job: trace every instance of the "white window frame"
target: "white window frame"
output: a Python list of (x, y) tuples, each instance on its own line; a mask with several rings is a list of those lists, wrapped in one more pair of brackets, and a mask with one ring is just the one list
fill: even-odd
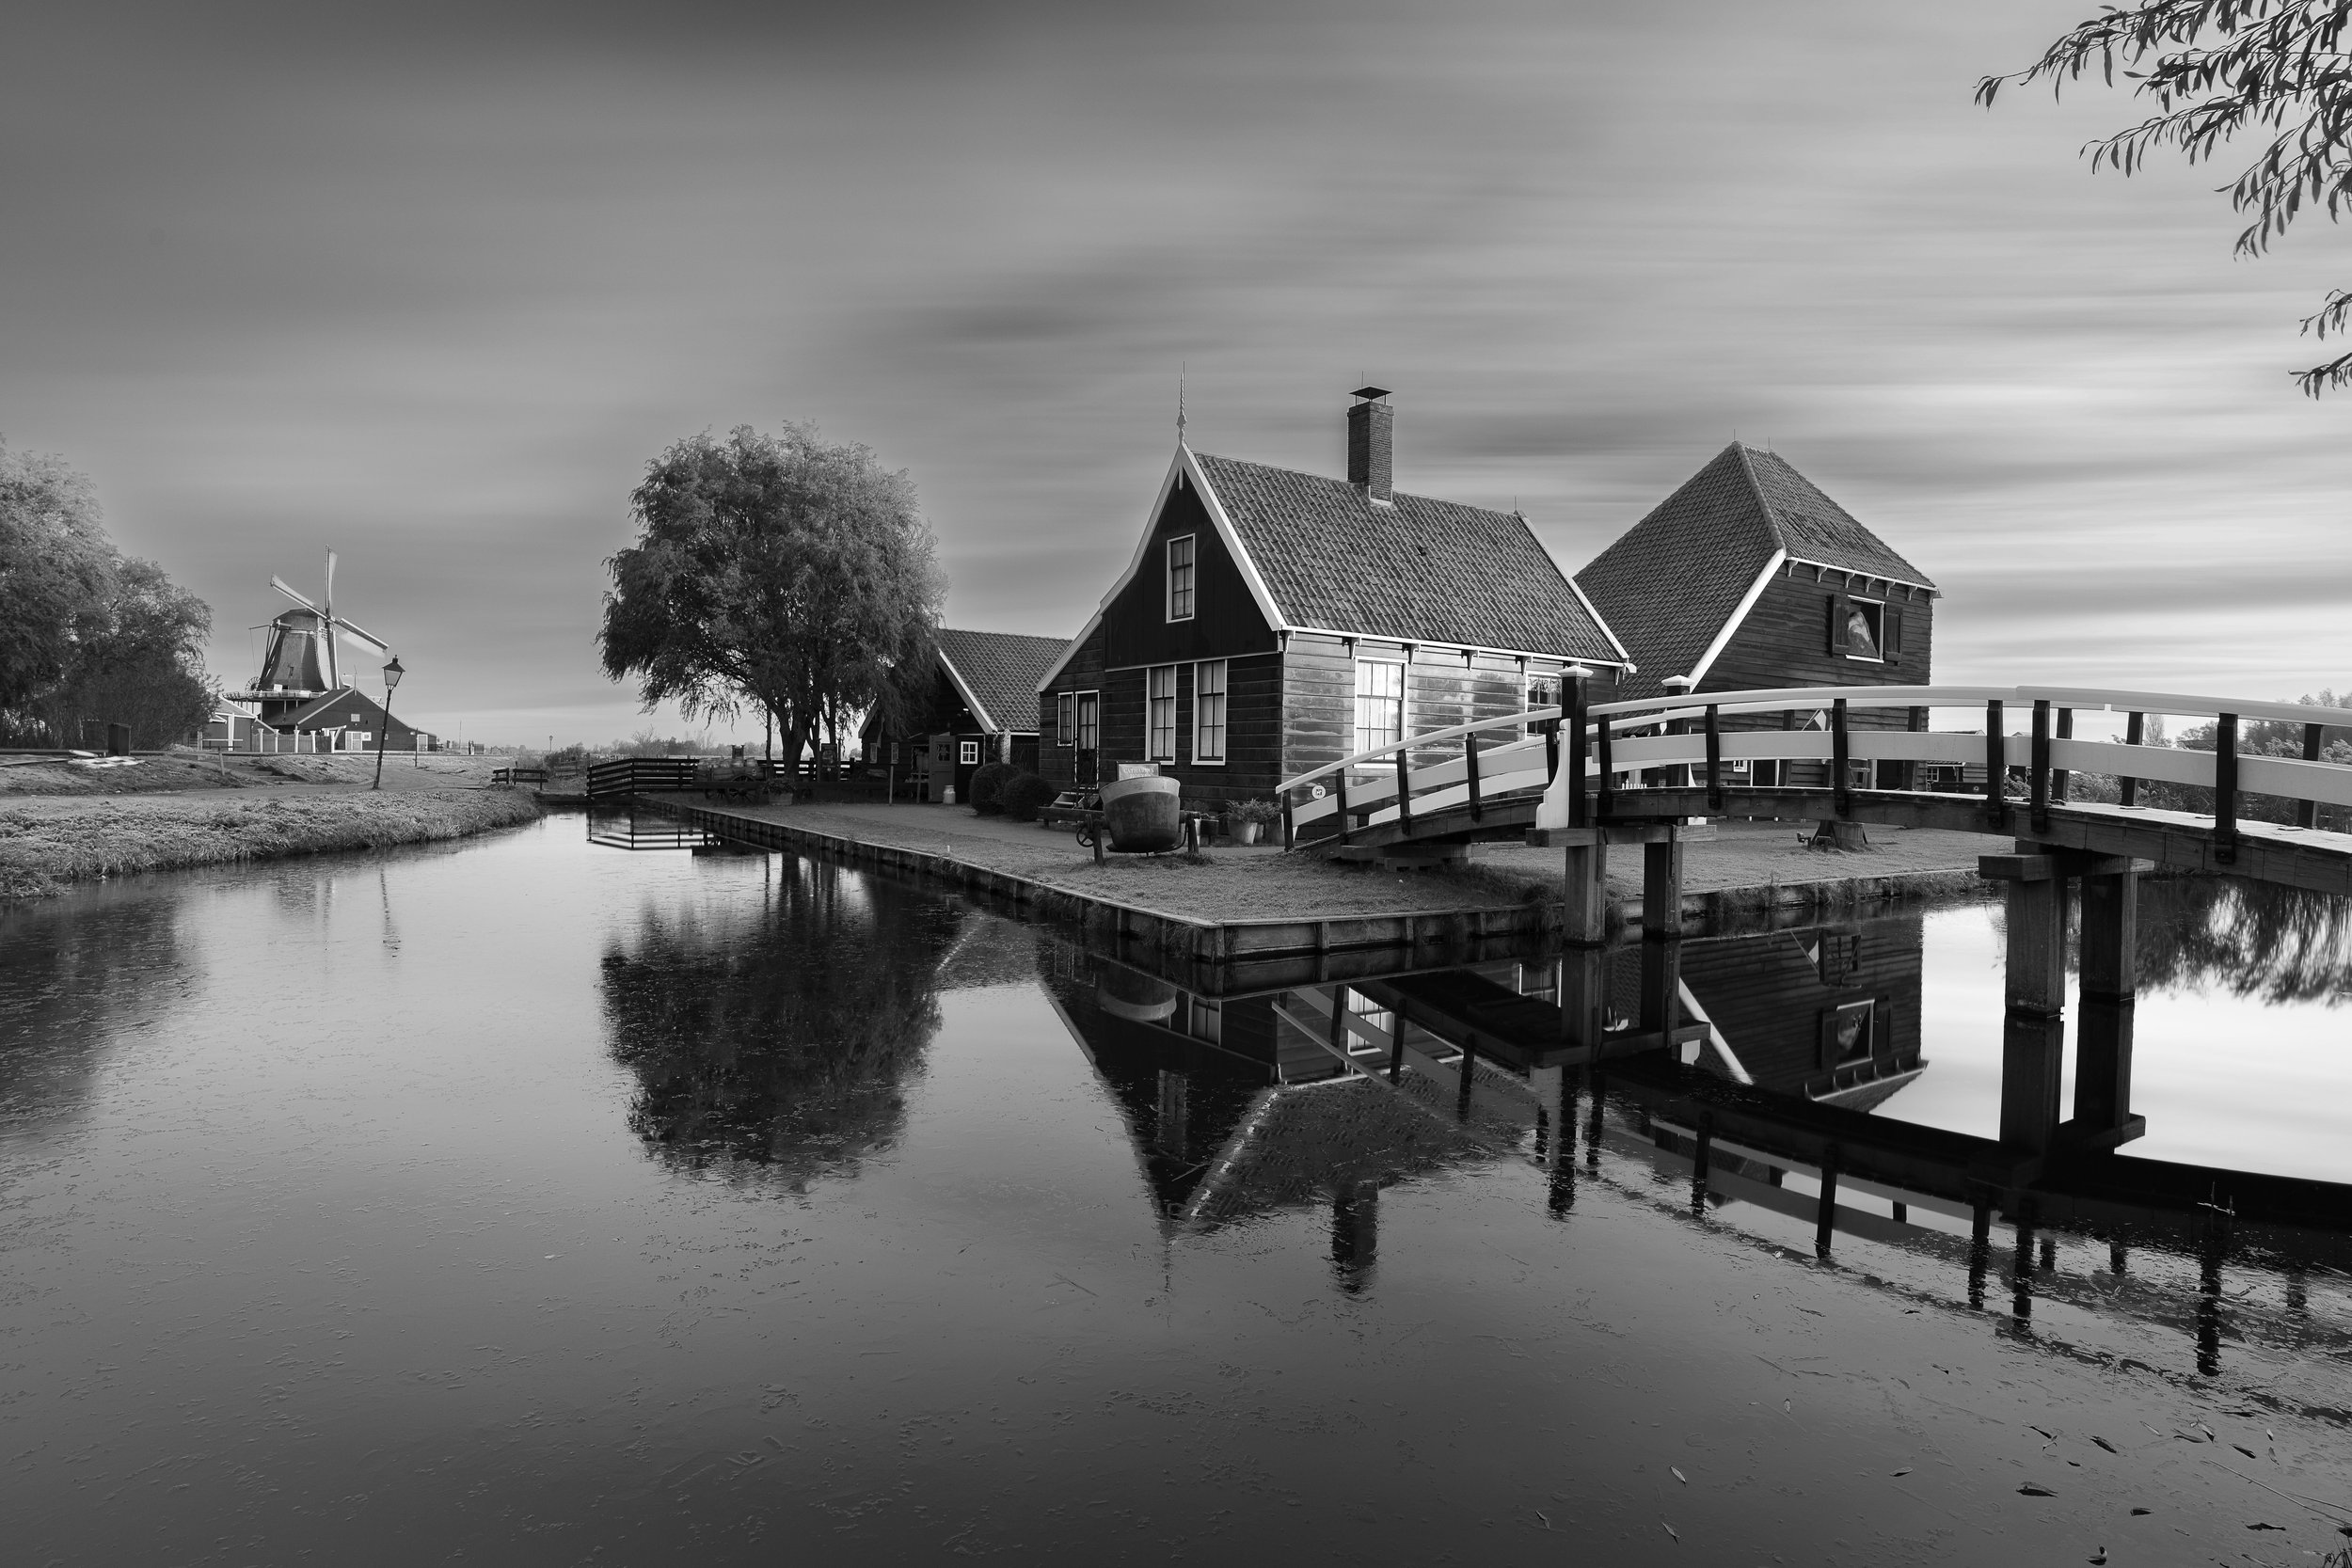
[[(1194, 665), (1192, 746), (1193, 762), (1198, 766), (1224, 767), (1230, 739), (1230, 663), (1227, 659), (1199, 660)], [(1216, 705), (1215, 741), (1209, 740), (1208, 704), (1213, 699)], [(1203, 672), (1215, 671), (1215, 690), (1204, 689)]]
[[(1348, 753), (1352, 755), (1404, 740), (1409, 733), (1409, 666), (1403, 659), (1360, 656), (1357, 658), (1352, 733), (1353, 741)], [(1388, 738), (1375, 738), (1367, 743), (1363, 705), (1368, 701), (1390, 701), (1385, 697), (1366, 695), (1364, 672), (1374, 666), (1396, 671), (1397, 692), (1394, 698), (1396, 721), (1394, 736)]]
[(1878, 651), (1870, 654), (1852, 653), (1850, 635), (1845, 658), (1862, 662), (1884, 664), (1885, 600), (1849, 595), (1848, 603), (1855, 609), (1866, 612), (1866, 619), (1871, 624), (1873, 641)]
[[(1146, 719), (1147, 760), (1173, 762), (1176, 758), (1179, 684), (1176, 664), (1147, 666), (1147, 697)], [(1166, 688), (1164, 694), (1159, 689), (1164, 676)], [(1160, 705), (1166, 704), (1164, 724)]]
[[(1166, 599), (1167, 619), (1170, 624), (1195, 619), (1198, 593), (1198, 554), (1196, 534), (1170, 537), (1166, 543)], [(1184, 546), (1182, 609), (1178, 607), (1177, 547)]]
[(1058, 694), (1057, 700), (1057, 734), (1056, 744), (1057, 748), (1074, 748), (1076, 732), (1076, 692), (1065, 691)]
[(958, 766), (978, 766), (980, 761), (980, 741), (967, 739), (959, 741)]
[[(1544, 705), (1558, 705), (1565, 678), (1556, 670), (1548, 672), (1531, 667), (1524, 672), (1521, 693), (1523, 710)], [(1535, 699), (1536, 688), (1547, 685), (1550, 689), (1551, 702), (1539, 704)], [(1522, 737), (1532, 736), (1536, 731), (1533, 722), (1524, 722), (1518, 727)]]

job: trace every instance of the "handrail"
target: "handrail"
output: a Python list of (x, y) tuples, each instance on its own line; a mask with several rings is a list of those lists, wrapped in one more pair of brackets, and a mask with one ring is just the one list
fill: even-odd
[(1825, 686), (1806, 688), (1761, 689), (1703, 693), (1684, 693), (1593, 705), (1587, 711), (1596, 716), (1645, 713), (1651, 721), (1678, 718), (1699, 718), (1710, 704), (1723, 711), (1767, 711), (1803, 706), (1826, 706), (1841, 699), (1855, 706), (1980, 706), (1989, 700), (2010, 700), (2017, 697), (2020, 689), (2004, 687), (1915, 687)]
[(1408, 750), (1491, 729), (1534, 722), (1548, 722), (1561, 718), (1564, 710), (1556, 706), (1528, 709), (1522, 712), (1412, 736), (1322, 766), (1276, 785), (1279, 792), (1305, 785), (1331, 773)]
[(2227, 713), (2237, 718), (2317, 725), (2329, 728), (2352, 728), (2352, 710), (2316, 705), (2172, 693), (2051, 687), (2020, 687), (2017, 694), (2027, 700), (2044, 700), (2062, 706), (2217, 718)]

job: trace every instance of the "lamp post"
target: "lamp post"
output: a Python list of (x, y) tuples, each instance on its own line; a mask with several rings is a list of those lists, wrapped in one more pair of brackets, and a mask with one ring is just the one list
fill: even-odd
[(387, 699), (384, 707), (384, 723), (378, 728), (377, 765), (374, 782), (371, 788), (380, 789), (384, 752), (391, 714), (391, 694), (405, 673), (395, 655), (382, 670), (387, 691)]

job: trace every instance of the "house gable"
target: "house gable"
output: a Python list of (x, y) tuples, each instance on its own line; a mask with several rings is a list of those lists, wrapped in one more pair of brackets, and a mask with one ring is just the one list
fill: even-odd
[[(1794, 681), (1794, 664), (1775, 673), (1760, 644), (1784, 646), (1792, 659), (1824, 665), (1824, 684), (1855, 682), (1860, 665), (1832, 661), (1821, 625), (1777, 624), (1794, 614), (1792, 594), (1775, 586), (1800, 578), (1853, 577), (1922, 605), (1918, 680), (1925, 679), (1925, 605), (1936, 593), (1933, 583), (1780, 457), (1734, 442), (1579, 573), (1578, 581), (1631, 650), (1639, 671), (1624, 691), (1630, 698), (1659, 695), (1667, 677), (1689, 673), (1708, 689), (1735, 689), (1746, 684), (1723, 666), (1726, 658), (1768, 687)], [(1750, 633), (1750, 622), (1761, 613), (1778, 628)]]
[[(1187, 467), (1180, 468), (1164, 494), (1136, 562), (1104, 608), (1105, 658), (1110, 668), (1274, 652), (1276, 627), (1257, 603), (1248, 578)], [(1171, 621), (1168, 609), (1170, 543), (1189, 538), (1192, 562), (1192, 604), (1189, 617)]]

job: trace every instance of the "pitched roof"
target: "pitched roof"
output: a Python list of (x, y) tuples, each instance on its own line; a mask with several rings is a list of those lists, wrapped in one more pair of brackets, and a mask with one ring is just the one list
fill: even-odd
[(1690, 673), (1733, 617), (1775, 555), (1935, 590), (1932, 582), (1778, 455), (1734, 442), (1576, 575), (1579, 583), (1633, 654), (1640, 671), (1623, 691), (1627, 699), (1658, 694), (1663, 677)]
[(1039, 687), (1067, 646), (1067, 639), (942, 628), (935, 633), (936, 646), (968, 698), (979, 705), (975, 716), (992, 730), (1028, 733), (1037, 723)]
[(1459, 645), (1620, 663), (1628, 657), (1519, 515), (1400, 493), (1389, 506), (1376, 505), (1347, 482), (1195, 452), (1192, 459), (1287, 626), (1409, 641)]

